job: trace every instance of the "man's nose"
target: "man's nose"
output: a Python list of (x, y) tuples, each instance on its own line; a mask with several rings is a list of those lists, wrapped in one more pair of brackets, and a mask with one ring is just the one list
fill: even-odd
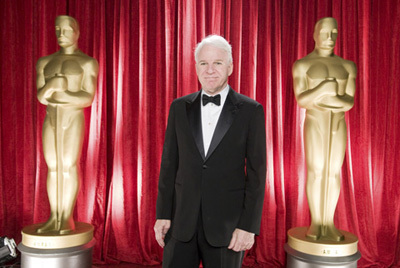
[(210, 66), (209, 64), (206, 71), (208, 72), (206, 73), (213, 73), (214, 71), (214, 67), (211, 63)]

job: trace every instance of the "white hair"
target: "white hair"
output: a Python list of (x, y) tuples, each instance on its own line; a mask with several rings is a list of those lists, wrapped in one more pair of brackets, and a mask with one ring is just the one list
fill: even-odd
[(198, 55), (200, 51), (203, 47), (205, 45), (209, 45), (218, 48), (222, 49), (227, 52), (228, 56), (228, 60), (231, 64), (233, 62), (232, 53), (232, 48), (231, 46), (226, 39), (221, 36), (217, 35), (210, 35), (206, 37), (201, 41), (201, 42), (197, 44), (194, 54), (195, 54), (195, 60), (197, 63), (198, 57)]

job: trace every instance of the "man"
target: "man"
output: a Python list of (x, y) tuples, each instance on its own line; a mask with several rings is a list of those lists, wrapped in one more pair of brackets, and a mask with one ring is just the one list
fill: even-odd
[(74, 18), (67, 16), (58, 16), (55, 23), (56, 34), (60, 50), (53, 54), (40, 58), (37, 63), (37, 97), (42, 104), (47, 105), (47, 112), (43, 126), (43, 146), (44, 156), (48, 167), (47, 188), (51, 212), (50, 217), (46, 223), (37, 230), (38, 233), (57, 232), (61, 234), (67, 234), (74, 230), (75, 226), (73, 218), (73, 211), (79, 186), (78, 169), (77, 165), (81, 150), (84, 131), (84, 119), (83, 108), (91, 105), (97, 85), (98, 64), (96, 60), (90, 57), (79, 50), (77, 44), (79, 36), (79, 25)]
[(195, 51), (196, 69), (197, 75), (202, 87), (201, 91), (177, 99), (171, 104), (162, 158), (157, 205), (157, 219), (154, 227), (156, 239), (160, 246), (164, 248), (163, 267), (198, 267), (201, 259), (204, 267), (241, 267), (244, 251), (250, 249), (254, 242), (254, 235), (259, 233), (265, 187), (266, 165), (266, 148), (265, 127), (263, 107), (259, 103), (232, 90), (226, 82), (233, 69), (231, 47), (225, 39), (219, 36), (213, 35), (206, 38), (198, 44)]
[(338, 33), (336, 19), (328, 17), (320, 20), (316, 23), (314, 33), (315, 47), (314, 51), (296, 62), (293, 67), (294, 90), (297, 101), (300, 107), (307, 109), (304, 127), (304, 137), (307, 167), (307, 195), (312, 219), (311, 224), (307, 232), (307, 236), (316, 240), (321, 238), (340, 241), (345, 237), (334, 227), (334, 214), (340, 191), (340, 172), (344, 157), (347, 138), (347, 133), (344, 112), (352, 108), (354, 103), (356, 68), (355, 64), (334, 54), (334, 49)]

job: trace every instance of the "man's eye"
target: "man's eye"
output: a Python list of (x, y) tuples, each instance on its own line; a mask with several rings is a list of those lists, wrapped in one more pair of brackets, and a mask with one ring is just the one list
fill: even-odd
[(214, 64), (218, 65), (222, 65), (222, 62), (217, 62)]
[(205, 66), (207, 64), (203, 62), (199, 64), (202, 66)]

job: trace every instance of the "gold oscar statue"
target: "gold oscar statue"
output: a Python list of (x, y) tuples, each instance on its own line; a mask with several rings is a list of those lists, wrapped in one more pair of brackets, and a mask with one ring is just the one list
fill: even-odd
[[(98, 62), (78, 49), (78, 40), (80, 32), (78, 22), (72, 17), (63, 15), (56, 18), (55, 25), (56, 35), (60, 50), (53, 54), (40, 58), (37, 63), (37, 96), (40, 103), (48, 106), (42, 132), (44, 156), (48, 167), (47, 184), (47, 192), (50, 205), (50, 216), (48, 221), (35, 227), (36, 234), (32, 234), (32, 226), (26, 227), (23, 231), (23, 243), (36, 247), (60, 247), (66, 245), (52, 245), (51, 239), (46, 236), (75, 235), (83, 230), (76, 229), (94, 229), (82, 223), (75, 223), (73, 219), (73, 213), (80, 183), (78, 175), (78, 163), (81, 152), (84, 130), (84, 117), (83, 108), (91, 106), (97, 86)], [(69, 238), (76, 241), (72, 244), (79, 243), (74, 236)], [(80, 224), (79, 228), (75, 224)]]
[(352, 108), (354, 102), (356, 70), (356, 66), (354, 62), (342, 58), (334, 54), (334, 49), (338, 33), (337, 21), (333, 18), (327, 17), (320, 20), (316, 23), (313, 36), (315, 41), (315, 48), (311, 53), (295, 62), (293, 66), (294, 93), (299, 106), (306, 109), (306, 116), (304, 124), (304, 140), (307, 169), (307, 181), (306, 190), (311, 216), (311, 225), (303, 230), (308, 241), (331, 241), (340, 242), (345, 240), (345, 235), (334, 226), (334, 215), (340, 192), (340, 172), (345, 154), (347, 135), (345, 116), (345, 112)]

